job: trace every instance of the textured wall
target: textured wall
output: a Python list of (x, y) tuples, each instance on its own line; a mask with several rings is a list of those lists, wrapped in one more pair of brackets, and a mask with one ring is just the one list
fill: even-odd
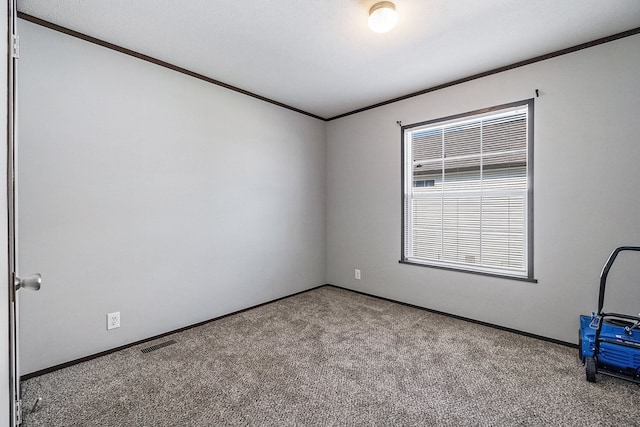
[[(327, 127), (327, 257), (329, 283), (569, 342), (577, 342), (578, 315), (596, 309), (599, 272), (613, 247), (628, 244), (640, 245), (640, 199), (638, 195), (640, 149), (639, 138), (640, 89), (637, 71), (640, 67), (640, 35), (631, 37), (476, 80), (330, 122)], [(400, 129), (395, 121), (410, 124), (534, 97), (537, 88), (542, 95), (535, 99), (534, 175), (534, 274), (538, 284), (399, 264), (401, 229)], [(617, 274), (617, 288), (608, 294), (632, 313), (640, 311), (639, 271)], [(354, 268), (362, 269), (362, 281), (354, 280)]]
[[(241, 309), (325, 283), (325, 126), (322, 122), (20, 20), (21, 35), (19, 192), (20, 214), (20, 272), (42, 272), (43, 284), (41, 292), (24, 294), (21, 313), (22, 373), (27, 373)], [(106, 313), (121, 311), (121, 329), (106, 331)]]

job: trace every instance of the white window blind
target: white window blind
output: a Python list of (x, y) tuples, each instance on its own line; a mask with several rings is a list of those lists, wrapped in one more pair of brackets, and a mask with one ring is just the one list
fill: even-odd
[(402, 261), (437, 266), (518, 277), (530, 277), (530, 227), (529, 206), (531, 202), (529, 153), (530, 147), (529, 102), (493, 109), (488, 112), (404, 127), (404, 162), (403, 248)]

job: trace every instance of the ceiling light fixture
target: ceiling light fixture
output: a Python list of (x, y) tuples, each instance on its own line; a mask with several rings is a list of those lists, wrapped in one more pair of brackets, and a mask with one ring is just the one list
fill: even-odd
[(389, 1), (383, 1), (376, 3), (370, 8), (369, 12), (368, 25), (374, 32), (383, 33), (390, 31), (397, 24), (398, 16), (394, 3)]

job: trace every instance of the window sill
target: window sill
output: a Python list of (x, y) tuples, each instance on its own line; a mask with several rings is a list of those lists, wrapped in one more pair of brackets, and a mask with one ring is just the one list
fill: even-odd
[(477, 271), (463, 269), (459, 268), (440, 266), (424, 264), (400, 260), (399, 263), (402, 264), (431, 268), (445, 270), (453, 271), (471, 274), (486, 276), (504, 279), (508, 279), (532, 283), (538, 283), (538, 279), (517, 276), (513, 276), (500, 274)]

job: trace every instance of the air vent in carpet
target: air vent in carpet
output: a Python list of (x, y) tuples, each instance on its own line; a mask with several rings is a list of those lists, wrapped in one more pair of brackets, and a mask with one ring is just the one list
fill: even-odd
[(164, 342), (148, 347), (141, 349), (142, 354), (143, 353), (148, 353), (159, 349), (176, 343), (176, 341), (174, 340), (171, 340)]

